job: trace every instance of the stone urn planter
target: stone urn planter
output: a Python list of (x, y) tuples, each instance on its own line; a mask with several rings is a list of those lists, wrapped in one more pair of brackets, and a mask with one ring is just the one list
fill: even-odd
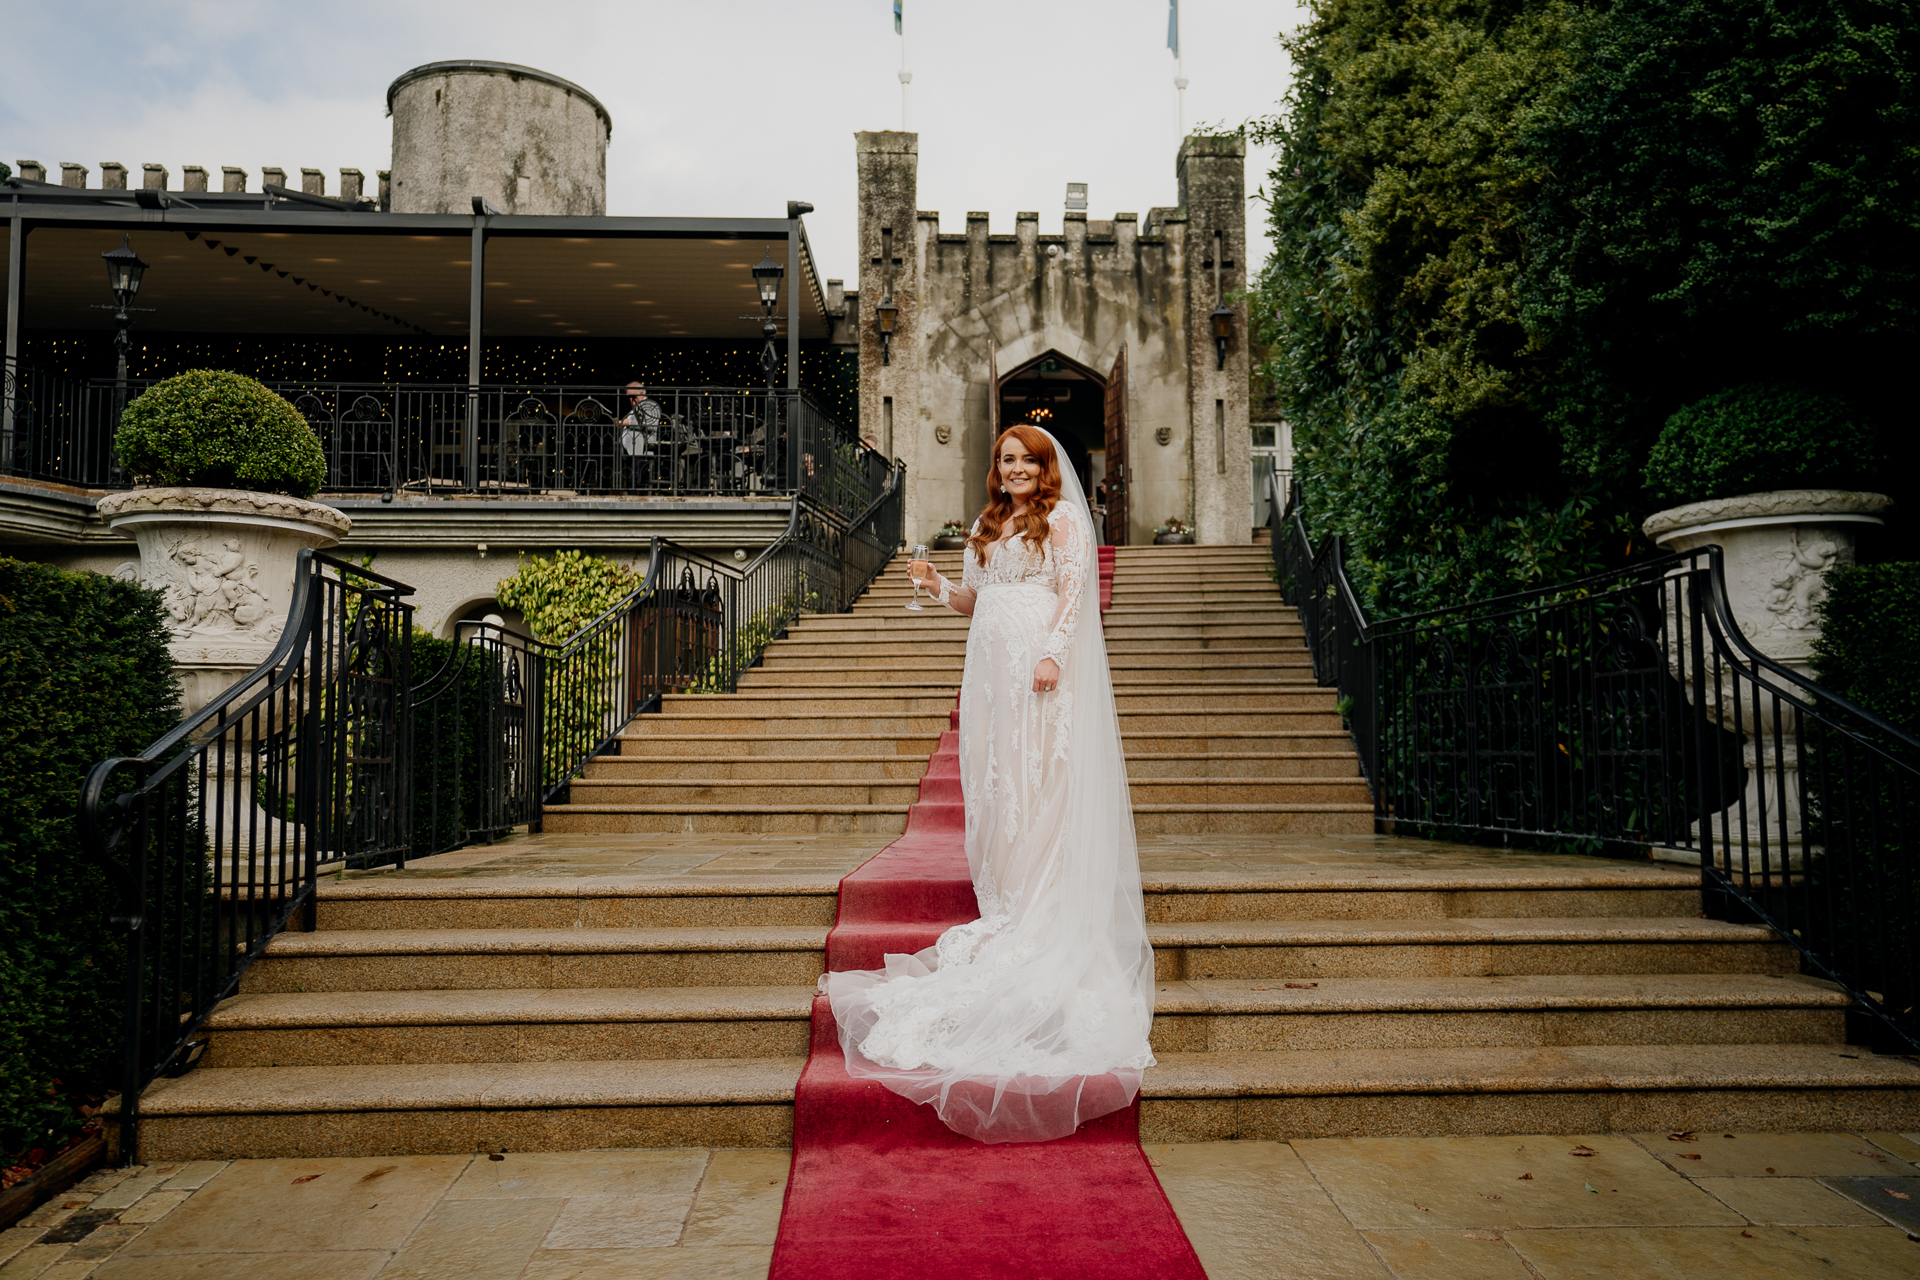
[(951, 536), (938, 536), (932, 539), (929, 545), (934, 550), (961, 550), (965, 548), (968, 542), (966, 535), (953, 535)]
[(179, 672), (184, 714), (196, 712), (267, 658), (281, 634), (292, 598), (295, 561), (302, 548), (320, 549), (337, 544), (351, 528), (350, 519), (332, 507), (282, 495), (210, 488), (147, 488), (109, 495), (98, 502), (98, 513), (111, 529), (136, 541), (140, 555), (138, 577), (143, 585), (162, 591), (172, 630), (170, 646)]
[[(1643, 522), (1643, 531), (1666, 551), (1686, 551), (1716, 543), (1722, 548), (1728, 604), (1743, 635), (1760, 652), (1805, 678), (1812, 679), (1812, 649), (1820, 633), (1817, 608), (1826, 595), (1825, 576), (1831, 569), (1853, 565), (1857, 533), (1865, 526), (1879, 525), (1891, 499), (1879, 493), (1818, 489), (1774, 491), (1704, 500), (1656, 512)], [(1733, 689), (1720, 690), (1711, 712), (1728, 731), (1745, 731), (1746, 810), (1749, 815), (1768, 813), (1773, 834), (1780, 834), (1782, 819), (1799, 865), (1800, 784), (1790, 736), (1796, 727), (1783, 707), (1781, 724), (1788, 745), (1785, 759), (1772, 758), (1772, 699), (1764, 699), (1758, 717), (1769, 733), (1755, 734), (1755, 709), (1748, 689), (1736, 720)], [(1776, 815), (1775, 797), (1785, 794), (1785, 812)]]
[(1173, 533), (1155, 534), (1153, 541), (1155, 545), (1193, 545), (1195, 541), (1193, 534), (1189, 532)]

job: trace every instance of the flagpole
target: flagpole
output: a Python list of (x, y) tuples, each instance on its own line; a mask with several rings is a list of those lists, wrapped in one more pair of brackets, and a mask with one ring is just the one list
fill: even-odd
[(896, 6), (896, 18), (899, 23), (901, 42), (901, 68), (898, 75), (902, 90), (902, 132), (910, 131), (909, 89), (913, 75), (908, 68), (908, 55), (907, 38), (904, 25), (903, 6)]
[(1170, 0), (1168, 45), (1176, 58), (1176, 76), (1174, 82), (1177, 92), (1177, 116), (1180, 141), (1185, 141), (1185, 119), (1184, 96), (1189, 83), (1184, 74), (1184, 56), (1180, 32), (1179, 0)]

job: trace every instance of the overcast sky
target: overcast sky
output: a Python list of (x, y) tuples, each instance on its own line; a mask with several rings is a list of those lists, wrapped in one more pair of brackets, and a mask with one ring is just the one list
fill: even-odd
[[(781, 216), (788, 198), (813, 202), (808, 233), (825, 274), (855, 284), (853, 132), (900, 127), (899, 49), (888, 0), (624, 0), (254, 0), (3, 0), (7, 68), (0, 78), (0, 159), (45, 162), (80, 161), (97, 187), (100, 161), (166, 164), (177, 186), (184, 164), (243, 166), (257, 190), (261, 166), (322, 168), (334, 195), (341, 166), (373, 172), (390, 166), (384, 89), (397, 74), (427, 61), (473, 57), (533, 65), (586, 86), (611, 112), (607, 211), (628, 216)], [(944, 230), (962, 231), (967, 210), (989, 210), (994, 232), (1011, 232), (1016, 210), (1039, 209), (1042, 233), (1059, 231), (1066, 182), (1090, 183), (1090, 217), (1175, 203), (1173, 160), (1179, 136), (1173, 58), (1165, 46), (1168, 0), (906, 0), (912, 85), (911, 126), (920, 133), (919, 206), (940, 211)], [(1200, 122), (1234, 124), (1275, 111), (1289, 71), (1275, 37), (1301, 23), (1305, 10), (1284, 0), (1183, 0), (1188, 128)], [(1262, 187), (1267, 155), (1249, 155), (1248, 194)], [(1257, 201), (1248, 208), (1251, 229), (1264, 222)]]

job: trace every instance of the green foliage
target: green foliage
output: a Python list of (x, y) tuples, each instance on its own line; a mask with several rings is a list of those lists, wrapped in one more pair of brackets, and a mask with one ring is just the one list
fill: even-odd
[(37, 563), (0, 558), (0, 722), (0, 1154), (56, 1140), (74, 1113), (59, 1095), (111, 1087), (120, 1022), (121, 947), (107, 920), (118, 900), (104, 873), (82, 855), (74, 828), (79, 786), (93, 763), (112, 756), (137, 754), (177, 723), (180, 711), (160, 593), (92, 573), (68, 573)]
[(252, 378), (229, 372), (194, 370), (158, 382), (127, 405), (114, 443), (121, 462), (132, 474), (161, 486), (204, 486), (311, 497), (325, 481), (326, 461), (318, 439), (291, 404)]
[(1884, 480), (1875, 432), (1842, 398), (1792, 387), (1758, 384), (1730, 389), (1704, 398), (1669, 417), (1645, 467), (1645, 485), (1651, 498), (1670, 505), (1781, 489), (1871, 489)]
[(1920, 737), (1920, 562), (1898, 562), (1833, 569), (1826, 578), (1827, 597), (1820, 607), (1822, 631), (1812, 653), (1817, 680), (1824, 688), (1874, 713), (1911, 735)]
[(497, 649), (441, 639), (416, 627), (411, 640), (412, 679), (416, 691), (412, 760), (413, 777), (412, 858), (462, 846), (470, 833), (484, 833), (492, 820), (488, 799), (505, 780), (500, 712), (506, 693), (507, 672)]
[[(1286, 42), (1296, 72), (1284, 113), (1255, 131), (1279, 150), (1267, 191), (1274, 249), (1256, 289), (1269, 382), (1294, 430), (1296, 474), (1314, 536), (1344, 535), (1355, 582), (1376, 613), (1409, 611), (1597, 572), (1648, 549), (1633, 532), (1656, 503), (1641, 490), (1642, 472), (1661, 424), (1683, 406), (1730, 385), (1785, 380), (1849, 398), (1871, 422), (1911, 413), (1901, 373), (1920, 325), (1919, 0), (1652, 0), (1637, 6), (1587, 6), (1559, 0), (1315, 0), (1312, 20)], [(1915, 468), (1891, 467), (1897, 504)]]
[(496, 596), (501, 606), (520, 610), (536, 639), (561, 644), (640, 586), (640, 577), (628, 568), (578, 550), (561, 550), (550, 556), (523, 556), (514, 575), (500, 582)]

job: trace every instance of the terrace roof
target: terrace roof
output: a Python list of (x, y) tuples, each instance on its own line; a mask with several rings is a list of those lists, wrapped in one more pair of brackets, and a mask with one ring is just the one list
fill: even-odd
[[(482, 328), (485, 335), (758, 341), (759, 309), (749, 267), (768, 249), (784, 265), (788, 235), (798, 232), (801, 283), (798, 335), (805, 340), (830, 337), (825, 294), (800, 219), (429, 215), (386, 213), (298, 195), (145, 192), (77, 190), (15, 179), (0, 187), (0, 289), (12, 298), (13, 229), (26, 226), (18, 324), (22, 329), (109, 330), (113, 327), (100, 255), (129, 235), (149, 267), (139, 297), (138, 330), (332, 335), (417, 333), (467, 336), (473, 231), (484, 224)], [(775, 319), (785, 324), (789, 302), (784, 288)]]

